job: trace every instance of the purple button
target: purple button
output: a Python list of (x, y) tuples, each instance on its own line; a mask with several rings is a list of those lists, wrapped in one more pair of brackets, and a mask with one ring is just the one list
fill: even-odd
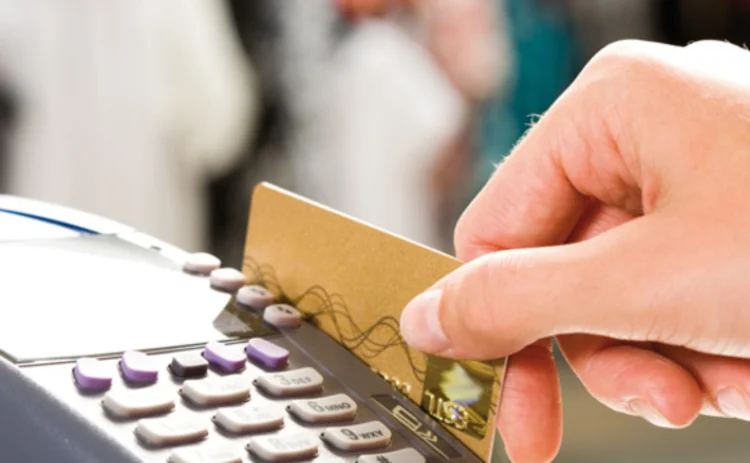
[(112, 374), (104, 364), (96, 359), (92, 358), (82, 358), (77, 361), (73, 371), (74, 377), (79, 388), (88, 391), (103, 391), (111, 388), (112, 378)]
[(121, 370), (126, 380), (138, 383), (152, 383), (156, 381), (158, 377), (158, 367), (150, 357), (144, 353), (136, 351), (128, 351), (123, 354), (120, 363)]
[(246, 358), (241, 349), (237, 349), (237, 346), (229, 346), (216, 342), (212, 342), (207, 344), (203, 354), (206, 360), (210, 363), (217, 366), (227, 372), (237, 372), (242, 370), (245, 366)]
[(246, 347), (246, 353), (251, 359), (270, 369), (277, 369), (287, 364), (289, 356), (289, 351), (273, 343), (260, 338), (252, 338)]

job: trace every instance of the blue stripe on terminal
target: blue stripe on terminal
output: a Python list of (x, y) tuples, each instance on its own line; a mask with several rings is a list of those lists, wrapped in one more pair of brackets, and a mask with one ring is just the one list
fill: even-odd
[(28, 213), (6, 209), (0, 208), (0, 212), (3, 212), (36, 220), (71, 230), (85, 234), (90, 234), (95, 235), (100, 233), (93, 230), (89, 229), (73, 224), (59, 220)]

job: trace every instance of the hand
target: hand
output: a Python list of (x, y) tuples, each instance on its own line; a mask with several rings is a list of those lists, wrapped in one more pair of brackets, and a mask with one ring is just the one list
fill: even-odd
[(642, 417), (657, 426), (685, 427), (700, 414), (750, 419), (750, 304), (750, 52), (721, 42), (699, 42), (685, 48), (629, 41), (611, 45), (598, 54), (519, 144), (464, 213), (455, 232), (457, 254), (466, 264), (407, 305), (401, 320), (404, 337), (418, 350), (454, 358), (489, 359), (511, 356), (497, 424), (511, 458), (517, 462), (550, 461), (558, 451), (561, 437), (561, 411), (559, 382), (552, 353), (552, 337), (556, 338), (566, 359), (591, 394), (613, 410)]

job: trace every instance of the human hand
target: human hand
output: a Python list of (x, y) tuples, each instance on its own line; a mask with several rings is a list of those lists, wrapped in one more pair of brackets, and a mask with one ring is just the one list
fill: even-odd
[(561, 411), (559, 382), (552, 353), (552, 337), (556, 338), (566, 359), (591, 394), (613, 410), (642, 417), (660, 427), (685, 427), (700, 414), (750, 419), (750, 212), (750, 52), (722, 42), (699, 42), (684, 48), (629, 40), (612, 45), (597, 55), (569, 88), (527, 134), (464, 213), (455, 230), (457, 256), (467, 263), (408, 304), (400, 321), (405, 339), (416, 349), (446, 357), (480, 359), (510, 357), (497, 424), (511, 458), (517, 462), (549, 461), (558, 452), (561, 438)]

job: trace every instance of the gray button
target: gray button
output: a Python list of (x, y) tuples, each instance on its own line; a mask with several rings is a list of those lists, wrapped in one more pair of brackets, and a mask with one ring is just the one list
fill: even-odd
[(287, 304), (273, 304), (266, 307), (263, 314), (264, 321), (269, 324), (278, 328), (284, 328), (297, 327), (301, 325), (301, 313), (295, 308)]
[(221, 263), (220, 259), (213, 255), (203, 252), (200, 252), (189, 255), (186, 259), (183, 265), (184, 272), (208, 275), (214, 270), (220, 267)]
[(274, 407), (263, 407), (248, 405), (247, 406), (220, 409), (213, 417), (213, 421), (222, 428), (230, 432), (239, 434), (259, 432), (264, 432), (277, 429), (282, 427), (284, 423), (284, 417), (282, 412)]
[(264, 309), (273, 302), (274, 296), (270, 291), (263, 287), (258, 285), (248, 285), (239, 289), (235, 297), (238, 303), (256, 310), (260, 310)]
[(103, 408), (112, 415), (123, 418), (136, 418), (169, 412), (175, 407), (173, 394), (168, 390), (157, 386), (141, 389), (120, 389), (111, 391), (106, 395), (102, 401)]
[(318, 452), (318, 441), (312, 434), (301, 434), (278, 435), (257, 437), (250, 440), (246, 447), (250, 453), (264, 460), (271, 461), (282, 461), (314, 458)]
[(250, 399), (250, 382), (246, 377), (235, 375), (230, 376), (213, 376), (198, 380), (188, 380), (184, 382), (181, 391), (182, 396), (194, 404), (203, 406), (210, 405), (210, 406), (221, 405), (246, 401)]
[(408, 448), (386, 453), (363, 455), (356, 460), (356, 463), (425, 463), (425, 459), (424, 456), (412, 448)]
[(323, 378), (318, 371), (311, 367), (305, 367), (303, 368), (275, 373), (271, 373), (260, 376), (256, 379), (256, 385), (272, 396), (281, 397), (304, 395), (321, 391), (323, 384)]
[(209, 434), (205, 421), (186, 415), (173, 415), (168, 417), (142, 420), (139, 421), (135, 431), (136, 435), (148, 444), (155, 445), (176, 445), (199, 441), (205, 438)]
[(359, 451), (372, 450), (385, 447), (390, 444), (392, 435), (390, 430), (382, 423), (378, 421), (372, 421), (361, 424), (334, 428), (327, 428), (320, 436), (334, 448), (344, 451)]
[(233, 293), (240, 289), (246, 283), (246, 278), (242, 272), (233, 268), (224, 267), (226, 268), (219, 268), (211, 271), (209, 279), (212, 287), (228, 292)]
[(318, 399), (303, 399), (294, 401), (288, 406), (288, 410), (298, 418), (303, 421), (309, 423), (327, 423), (351, 419), (355, 417), (357, 410), (357, 403), (346, 394), (338, 394)]
[(168, 459), (168, 463), (242, 463), (241, 454), (235, 448), (228, 446), (220, 446), (206, 447), (200, 446), (196, 448), (183, 448), (174, 450)]

